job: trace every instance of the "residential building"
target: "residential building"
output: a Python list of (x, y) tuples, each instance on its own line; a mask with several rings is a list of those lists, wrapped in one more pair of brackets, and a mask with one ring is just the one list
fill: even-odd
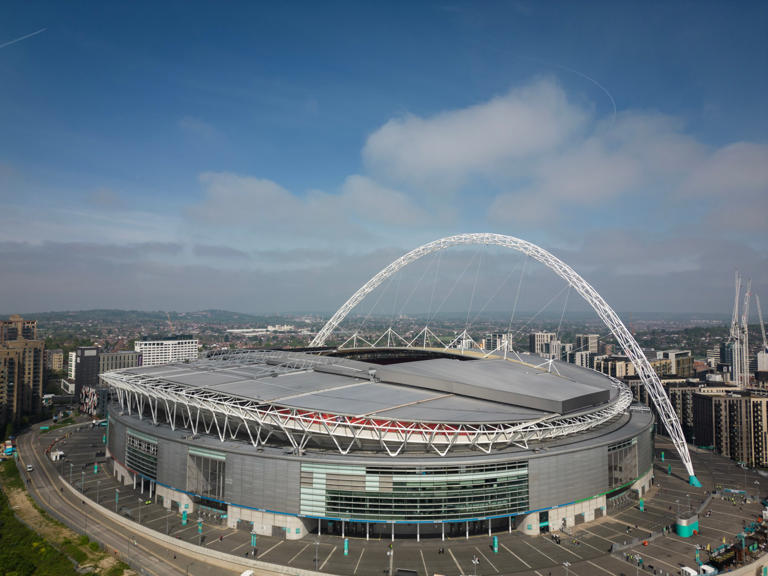
[(55, 371), (62, 371), (64, 366), (64, 352), (60, 349), (56, 349), (52, 350), (45, 350), (45, 365), (47, 369)]
[(486, 335), (484, 339), (483, 346), (484, 350), (488, 351), (499, 350), (503, 351), (505, 346), (507, 342), (507, 334), (499, 333), (491, 333)]
[(670, 365), (671, 373), (680, 378), (688, 378), (693, 376), (693, 366), (694, 360), (690, 350), (665, 350), (656, 352), (656, 359), (670, 359)]
[(188, 360), (193, 360), (198, 358), (198, 340), (189, 336), (178, 336), (165, 339), (144, 339), (135, 341), (134, 346), (134, 351), (142, 353), (142, 366), (151, 366), (181, 362)]
[(7, 320), (0, 320), (0, 344), (10, 341), (33, 340), (37, 339), (37, 320), (24, 320), (20, 315), (13, 315)]
[[(612, 355), (610, 356), (598, 356), (594, 358), (594, 364), (593, 368), (598, 371), (618, 379), (624, 379), (634, 377), (636, 373), (634, 366), (627, 356), (621, 355)], [(657, 374), (660, 379), (667, 378), (672, 374), (671, 367), (671, 360), (668, 358), (647, 359), (651, 366)]]
[(588, 352), (597, 355), (599, 350), (599, 334), (576, 334), (575, 339), (575, 344), (574, 348), (575, 352)]
[(0, 425), (4, 426), (6, 422), (20, 422), (24, 416), (37, 415), (41, 413), (44, 377), (44, 341), (37, 339), (37, 321), (29, 321), (15, 315), (6, 321), (0, 321)]
[(550, 341), (556, 339), (556, 334), (549, 332), (538, 332), (529, 334), (529, 351), (534, 354), (545, 356), (548, 354), (547, 345)]
[(596, 354), (586, 351), (575, 351), (573, 354), (573, 363), (579, 366), (587, 368), (594, 368), (594, 359)]
[(76, 359), (77, 355), (75, 351), (68, 352), (67, 378), (74, 381), (76, 376), (76, 368), (77, 364)]

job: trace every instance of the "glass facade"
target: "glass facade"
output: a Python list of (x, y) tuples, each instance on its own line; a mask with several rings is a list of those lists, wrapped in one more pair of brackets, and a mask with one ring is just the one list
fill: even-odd
[(467, 519), (524, 512), (528, 509), (528, 472), (527, 461), (486, 465), (422, 468), (375, 467), (315, 464), (301, 464), (301, 514), (361, 520), (391, 520), (398, 521)]
[(224, 496), (226, 465), (226, 459), (225, 455), (213, 451), (191, 448), (188, 455), (187, 476), (187, 490), (206, 498), (218, 500), (223, 500)]
[(157, 480), (157, 468), (158, 450), (157, 439), (131, 430), (126, 431), (126, 455), (125, 460), (127, 467), (153, 480)]
[(608, 472), (609, 488), (614, 488), (622, 485), (634, 480), (638, 477), (638, 465), (637, 442), (636, 437), (632, 439), (617, 443), (608, 446)]

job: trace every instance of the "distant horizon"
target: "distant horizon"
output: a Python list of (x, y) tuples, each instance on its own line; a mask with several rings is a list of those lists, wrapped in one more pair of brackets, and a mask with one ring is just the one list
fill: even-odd
[[(234, 310), (212, 308), (196, 310), (174, 310), (119, 308), (94, 308), (90, 309), (51, 310), (36, 312), (22, 312), (0, 313), (0, 319), (5, 319), (12, 315), (18, 315), (24, 318), (34, 316), (50, 314), (69, 314), (73, 313), (84, 314), (100, 312), (110, 312), (155, 314), (171, 314), (182, 315), (212, 312), (222, 312), (230, 314), (257, 317), (312, 316), (329, 317), (337, 310), (313, 311), (247, 312)], [(700, 319), (731, 321), (731, 313), (701, 312), (644, 312), (615, 310), (620, 317), (631, 316), (633, 320), (647, 320), (663, 318), (678, 319)], [(584, 318), (599, 320), (597, 315), (588, 311), (570, 313), (564, 320), (568, 322), (576, 321), (573, 316), (578, 316), (580, 320)], [(434, 319), (441, 319), (459, 317), (466, 314), (466, 311), (448, 311), (435, 314)], [(509, 311), (482, 311), (479, 316), (484, 319), (497, 314), (501, 317), (509, 316)], [(538, 313), (540, 319), (552, 318), (558, 319), (560, 312), (551, 312)], [(525, 318), (538, 314), (532, 310), (519, 310), (516, 315)], [(401, 314), (402, 317), (419, 318), (428, 314), (412, 312)], [(367, 315), (374, 318), (391, 318), (391, 314), (382, 313)], [(354, 310), (348, 314), (350, 318), (366, 315), (357, 315)], [(757, 314), (753, 310), (749, 320), (751, 324), (753, 314), (757, 322)], [(470, 314), (480, 312), (474, 309)]]

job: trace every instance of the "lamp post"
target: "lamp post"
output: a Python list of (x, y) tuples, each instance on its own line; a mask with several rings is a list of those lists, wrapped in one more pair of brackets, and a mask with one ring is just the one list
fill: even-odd
[(756, 493), (755, 500), (758, 501), (760, 500), (759, 495), (760, 494), (759, 489), (760, 484), (759, 480), (755, 480), (754, 483), (756, 487)]
[(139, 503), (138, 510), (138, 521), (141, 526), (141, 509), (142, 499), (140, 498), (138, 498), (138, 505)]
[(83, 470), (81, 470), (81, 493), (84, 494), (85, 490), (84, 481), (85, 471)]
[[(566, 572), (566, 576), (568, 576), (569, 572), (570, 563), (566, 561), (562, 563), (565, 568)], [(473, 562), (474, 564), (474, 559)]]
[(99, 503), (100, 487), (101, 480), (97, 480), (97, 496), (96, 501), (97, 505)]
[(117, 488), (115, 488), (115, 512), (117, 515), (117, 511), (119, 496), (119, 489)]
[(73, 463), (70, 461), (69, 463), (70, 467), (69, 481), (70, 487), (72, 484), (72, 477)]
[[(477, 576), (477, 567), (479, 564), (479, 558), (475, 555), (474, 554), (472, 560), (474, 576)], [(567, 567), (566, 570), (567, 572)]]
[(319, 546), (320, 542), (318, 537), (315, 542), (315, 554), (314, 563), (315, 571), (319, 570), (318, 569), (318, 560)]

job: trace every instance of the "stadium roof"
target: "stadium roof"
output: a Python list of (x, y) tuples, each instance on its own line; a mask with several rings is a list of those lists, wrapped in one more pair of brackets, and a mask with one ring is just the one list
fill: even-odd
[(446, 357), (384, 365), (341, 358), (293, 352), (259, 352), (231, 354), (225, 359), (205, 359), (190, 363), (129, 369), (121, 372), (202, 392), (208, 391), (271, 405), (347, 416), (423, 422), (488, 423), (527, 421), (555, 414), (570, 414), (610, 402), (618, 392), (608, 377), (593, 371), (558, 362), (551, 371), (520, 362), (495, 359), (464, 361)]

